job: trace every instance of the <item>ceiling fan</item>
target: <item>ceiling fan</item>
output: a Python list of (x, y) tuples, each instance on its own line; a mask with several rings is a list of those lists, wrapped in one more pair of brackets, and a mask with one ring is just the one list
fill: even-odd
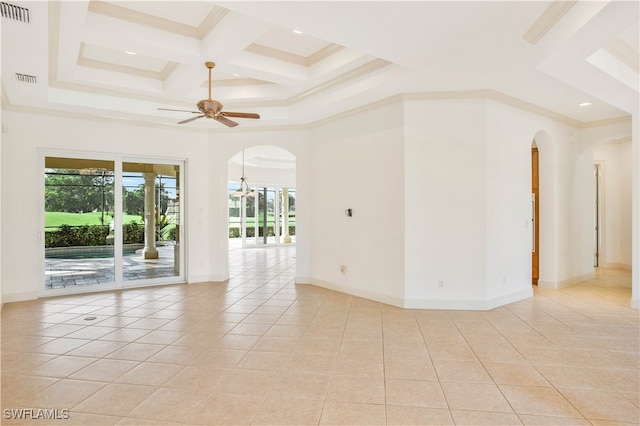
[(227, 117), (242, 118), (259, 119), (261, 115), (254, 113), (247, 113), (222, 111), (223, 106), (219, 101), (212, 99), (211, 93), (212, 85), (212, 70), (215, 66), (215, 62), (204, 62), (209, 71), (209, 82), (208, 86), (209, 90), (209, 94), (208, 99), (201, 100), (196, 104), (199, 111), (193, 111), (162, 108), (158, 108), (158, 110), (173, 111), (188, 112), (201, 115), (178, 122), (178, 124), (184, 124), (204, 117), (214, 119), (229, 127), (234, 127), (238, 125), (238, 123), (227, 118)]

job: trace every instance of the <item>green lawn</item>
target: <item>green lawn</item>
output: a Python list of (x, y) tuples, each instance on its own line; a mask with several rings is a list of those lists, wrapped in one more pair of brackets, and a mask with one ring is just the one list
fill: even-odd
[[(229, 227), (236, 227), (240, 226), (241, 220), (239, 217), (229, 217)], [(252, 216), (246, 218), (246, 222), (248, 227), (254, 227), (255, 223), (255, 218)], [(275, 222), (275, 218), (273, 213), (269, 213), (267, 219), (269, 225), (271, 225)], [(296, 220), (295, 216), (290, 216), (289, 221), (289, 226), (296, 226)], [(259, 226), (262, 226), (263, 222), (263, 217), (261, 213), (259, 216)]]
[[(88, 225), (100, 225), (101, 221), (102, 213), (98, 212), (80, 213), (54, 212), (45, 212), (45, 227), (57, 227), (63, 225), (77, 226)], [(139, 223), (143, 223), (142, 218), (138, 215), (124, 215), (124, 223), (129, 223), (133, 220)], [(111, 222), (112, 218), (105, 213), (104, 218), (106, 226)]]
[[(45, 227), (49, 228), (56, 227), (63, 225), (77, 226), (88, 225), (101, 225), (101, 212), (77, 213), (55, 212), (45, 212)], [(144, 220), (138, 215), (124, 215), (123, 220), (125, 224), (133, 221), (142, 224)], [(229, 227), (238, 227), (240, 223), (240, 218), (229, 218)], [(248, 227), (254, 227), (254, 217), (247, 217), (247, 223)], [(296, 226), (295, 215), (289, 219), (289, 226)], [(105, 224), (108, 225), (111, 221), (111, 217), (105, 213)], [(269, 214), (268, 218), (269, 224), (273, 224), (274, 220), (273, 214)], [(259, 226), (262, 226), (262, 218), (260, 218)]]

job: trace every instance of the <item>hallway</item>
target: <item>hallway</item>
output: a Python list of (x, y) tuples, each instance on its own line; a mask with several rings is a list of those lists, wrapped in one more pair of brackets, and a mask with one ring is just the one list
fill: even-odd
[[(629, 308), (630, 272), (601, 270), (595, 279), (560, 290), (535, 289), (535, 297), (486, 312), (406, 310), (308, 285), (295, 285), (295, 246), (229, 251), (230, 280), (225, 283), (184, 284), (59, 297), (4, 305), (2, 312), (2, 408), (17, 416), (22, 408), (68, 410), (69, 420), (54, 420), (51, 424), (157, 424), (568, 424), (639, 423), (638, 393), (639, 333), (638, 312)], [(4, 424), (45, 424), (44, 420), (8, 420), (5, 412)]]

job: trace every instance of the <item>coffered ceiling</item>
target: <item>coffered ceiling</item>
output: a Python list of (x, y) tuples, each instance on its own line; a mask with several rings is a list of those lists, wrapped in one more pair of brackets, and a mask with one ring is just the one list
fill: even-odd
[[(117, 119), (171, 125), (193, 116), (188, 112), (164, 111), (157, 108), (197, 111), (195, 103), (208, 97), (207, 61), (214, 61), (212, 97), (224, 104), (224, 110), (260, 113), (261, 120), (237, 119), (242, 127), (306, 126), (399, 95), (429, 98), (470, 96), (494, 98), (547, 114), (576, 125), (627, 117), (638, 103), (639, 50), (638, 2), (458, 1), (251, 2), (169, 1), (15, 1), (2, 3), (2, 108)], [(214, 120), (204, 118), (179, 126), (218, 131), (235, 131)]]

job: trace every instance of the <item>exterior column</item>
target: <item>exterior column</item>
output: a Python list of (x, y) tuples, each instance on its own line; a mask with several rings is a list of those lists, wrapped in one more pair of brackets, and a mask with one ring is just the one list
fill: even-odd
[(156, 247), (155, 224), (156, 220), (155, 209), (155, 181), (156, 175), (153, 173), (145, 173), (144, 176), (145, 180), (144, 193), (144, 240), (145, 246), (143, 252), (144, 259), (158, 259), (158, 252)]

